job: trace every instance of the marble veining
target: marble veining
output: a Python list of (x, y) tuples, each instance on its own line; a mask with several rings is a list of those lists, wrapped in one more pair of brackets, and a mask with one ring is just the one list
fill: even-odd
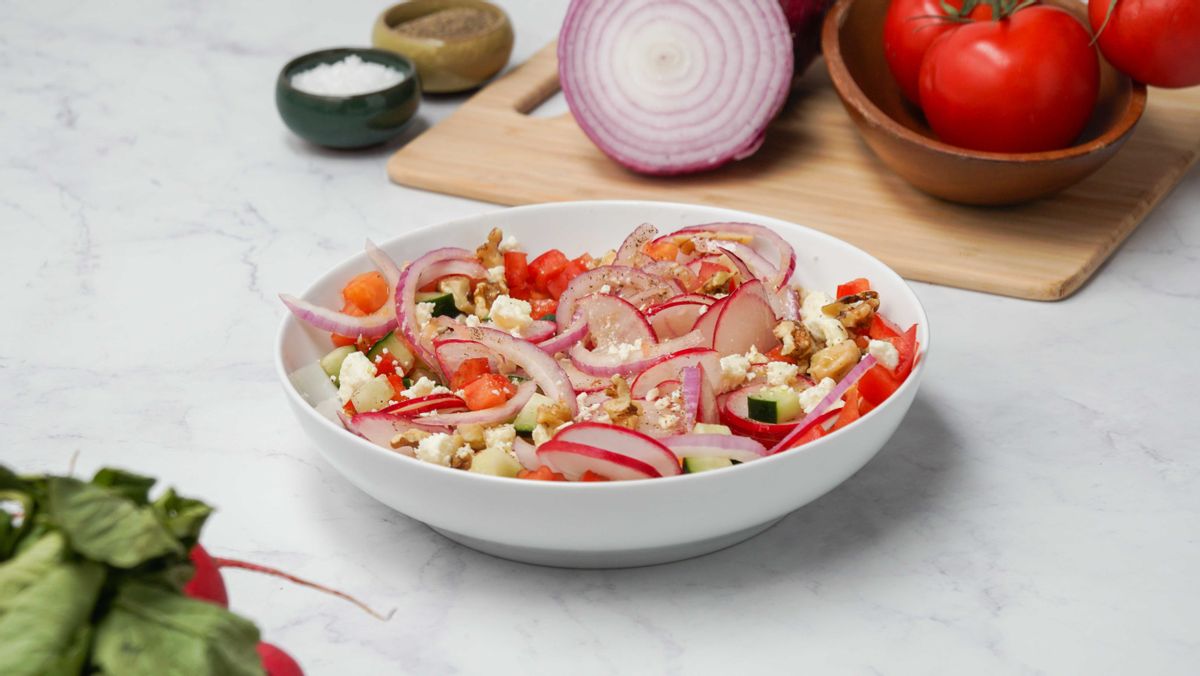
[[(81, 473), (110, 463), (152, 473), (219, 506), (205, 539), (216, 553), (261, 561), (343, 588), (396, 615), (384, 624), (335, 599), (235, 571), (227, 574), (234, 606), (300, 659), (309, 674), (601, 673), (1194, 673), (1200, 661), (1200, 499), (1195, 400), (1200, 322), (1200, 175), (1194, 170), (1083, 290), (1061, 303), (1042, 304), (916, 284), (934, 325), (930, 372), (910, 414), (881, 455), (841, 487), (747, 543), (698, 560), (638, 570), (564, 571), (505, 562), (462, 548), (357, 491), (320, 459), (291, 419), (269, 361), (283, 291), (299, 291), (320, 271), (376, 239), (493, 207), (389, 185), (382, 169), (392, 146), (356, 153), (317, 150), (291, 137), (274, 113), (272, 87), (278, 68), (292, 56), (319, 47), (366, 43), (379, 2), (290, 4), (281, 2), (44, 3), (0, 3), (0, 186), (0, 270), (6, 291), (0, 299), (0, 461), (25, 470), (64, 470), (76, 452)], [(503, 2), (517, 26), (517, 62), (554, 36), (565, 1)], [(426, 104), (409, 137), (449, 113), (461, 99), (443, 97)]]

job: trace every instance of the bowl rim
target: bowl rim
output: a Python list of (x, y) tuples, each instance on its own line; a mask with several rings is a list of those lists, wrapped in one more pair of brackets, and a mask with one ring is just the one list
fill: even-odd
[[(409, 87), (415, 82), (419, 93), (420, 87), (418, 71), (413, 61), (402, 54), (372, 47), (329, 47), (301, 54), (288, 61), (280, 70), (277, 77), (277, 86), (297, 95), (324, 102), (337, 103), (365, 100), (371, 97), (401, 93), (404, 88)], [(293, 87), (291, 80), (294, 70), (304, 62), (324, 56), (336, 54), (344, 56), (367, 54), (380, 57), (392, 62), (392, 66), (402, 71), (403, 78), (395, 84), (382, 89), (347, 96), (316, 94)]]
[(854, 107), (860, 115), (870, 123), (907, 142), (926, 147), (937, 152), (969, 160), (980, 160), (999, 163), (1038, 163), (1068, 160), (1090, 154), (1120, 143), (1135, 127), (1145, 111), (1147, 99), (1147, 85), (1120, 73), (1131, 85), (1129, 103), (1116, 122), (1097, 137), (1087, 142), (1056, 150), (1022, 153), (1009, 153), (973, 150), (953, 145), (916, 132), (901, 124), (878, 107), (863, 91), (849, 71), (842, 57), (840, 31), (850, 8), (856, 0), (837, 0), (823, 21), (821, 33), (822, 54), (829, 70), (831, 82), (845, 105)]
[[(368, 452), (391, 459), (384, 461), (408, 463), (416, 471), (432, 471), (472, 477), (463, 480), (497, 482), (507, 486), (536, 484), (531, 490), (551, 491), (568, 490), (651, 490), (662, 482), (703, 481), (735, 472), (751, 471), (746, 466), (763, 466), (767, 463), (788, 462), (787, 458), (810, 454), (817, 448), (853, 429), (864, 419), (902, 399), (901, 392), (919, 387), (926, 369), (931, 338), (930, 324), (924, 306), (908, 282), (885, 263), (859, 247), (816, 229), (781, 219), (720, 206), (651, 200), (579, 200), (541, 203), (494, 209), (416, 228), (377, 244), (385, 251), (398, 240), (445, 228), (500, 212), (532, 212), (572, 208), (585, 209), (610, 206), (635, 207), (649, 205), (668, 208), (703, 208), (716, 209), (746, 217), (746, 222), (755, 222), (753, 219), (783, 221), (837, 247), (843, 247), (878, 263), (899, 282), (903, 293), (916, 310), (918, 327), (924, 327), (925, 340), (918, 351), (913, 369), (900, 388), (881, 404), (848, 425), (797, 448), (714, 472), (683, 474), (646, 480), (601, 482), (520, 481), (510, 478), (463, 471), (427, 462), (385, 449), (353, 433), (319, 412), (298, 391), (292, 383), (283, 360), (286, 335), (290, 326), (300, 321), (285, 310), (281, 318), (274, 343), (274, 363), (276, 373), (291, 404), (326, 427)], [(298, 297), (305, 298), (340, 268), (364, 254), (360, 251), (331, 266), (310, 283)], [(326, 449), (318, 448), (318, 452), (324, 454)]]
[[(385, 30), (396, 34), (397, 38), (403, 41), (437, 46), (443, 43), (452, 44), (469, 42), (493, 35), (498, 32), (512, 31), (511, 19), (501, 6), (487, 0), (406, 0), (389, 5), (379, 13), (373, 26), (373, 30)], [(395, 26), (388, 21), (393, 12), (422, 4), (445, 3), (443, 7), (432, 7), (429, 12), (418, 14), (413, 20), (441, 10), (459, 7), (470, 7), (489, 13), (499, 19), (495, 25), (478, 34), (462, 38), (422, 38), (403, 35), (394, 31)]]

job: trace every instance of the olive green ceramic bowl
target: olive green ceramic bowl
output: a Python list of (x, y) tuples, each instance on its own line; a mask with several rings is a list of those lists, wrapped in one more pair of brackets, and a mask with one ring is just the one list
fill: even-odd
[[(420, 74), (423, 90), (430, 93), (447, 93), (467, 90), (478, 86), (499, 72), (508, 61), (515, 40), (510, 20), (502, 8), (482, 0), (411, 0), (390, 7), (379, 16), (372, 30), (372, 43), (375, 47), (405, 55), (415, 63)], [(462, 34), (438, 38), (409, 34), (396, 27), (449, 9), (470, 9), (487, 15), (486, 19), (473, 26), (458, 25)]]
[[(297, 135), (317, 145), (342, 149), (360, 148), (382, 143), (396, 136), (415, 115), (421, 99), (419, 78), (415, 66), (405, 57), (388, 51), (366, 48), (337, 48), (313, 52), (296, 58), (283, 67), (276, 81), (276, 104), (282, 120)], [(351, 55), (356, 55), (365, 61), (378, 63), (400, 71), (405, 77), (397, 84), (379, 91), (351, 96), (329, 96), (307, 93), (292, 87), (291, 76), (321, 64), (335, 63)]]

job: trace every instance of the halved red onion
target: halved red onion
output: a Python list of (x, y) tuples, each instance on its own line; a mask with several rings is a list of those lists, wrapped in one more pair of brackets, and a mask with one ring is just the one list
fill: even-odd
[(509, 421), (517, 415), (536, 391), (537, 383), (531, 380), (521, 383), (516, 392), (509, 400), (502, 405), (480, 410), (454, 413), (445, 413), (423, 414), (418, 418), (424, 424), (429, 424), (447, 426), (456, 426), (466, 424), (491, 424)]
[(514, 439), (513, 446), (514, 453), (519, 463), (527, 470), (535, 470), (542, 465), (541, 461), (538, 459), (536, 447), (528, 441), (519, 436)]
[(574, 321), (557, 335), (537, 343), (538, 348), (549, 354), (553, 355), (566, 350), (584, 338), (588, 332), (588, 323), (582, 316), (577, 315)]
[(402, 273), (396, 289), (394, 310), (398, 328), (422, 362), (431, 368), (439, 368), (434, 354), (422, 339), (421, 330), (416, 317), (416, 293), (422, 285), (420, 281), (424, 272), (433, 265), (447, 261), (464, 259), (472, 256), (470, 251), (452, 246), (433, 250), (413, 261)]
[(722, 434), (686, 434), (677, 436), (663, 438), (659, 441), (681, 459), (690, 457), (695, 458), (726, 458), (744, 463), (763, 458), (767, 455), (767, 449), (760, 443), (748, 437)]
[(466, 409), (466, 403), (456, 395), (443, 393), (424, 396), (400, 402), (379, 410), (380, 413), (386, 413), (398, 416), (410, 417), (423, 413), (435, 411), (453, 412)]
[(640, 267), (650, 259), (643, 251), (643, 247), (646, 243), (653, 240), (658, 234), (657, 228), (650, 223), (643, 223), (636, 228), (626, 238), (616, 252), (613, 264), (635, 267)]
[(750, 155), (761, 146), (767, 125), (781, 109), (789, 89), (793, 66), (792, 43), (788, 24), (778, 0), (741, 0), (737, 2), (682, 0), (666, 3), (656, 0), (574, 0), (570, 5), (558, 40), (559, 77), (568, 105), (581, 128), (603, 152), (631, 170), (654, 174), (675, 174), (704, 170)]
[(482, 327), (462, 327), (456, 331), (456, 335), (481, 343), (525, 371), (528, 376), (539, 385), (543, 393), (551, 399), (563, 403), (574, 418), (578, 413), (576, 394), (567, 375), (552, 356), (544, 352), (532, 343), (512, 336), (500, 330)]
[(418, 430), (426, 432), (447, 432), (448, 428), (394, 415), (389, 413), (378, 412), (359, 413), (351, 417), (342, 416), (343, 423), (349, 431), (377, 445), (389, 450), (394, 450), (389, 442), (396, 436), (410, 430)]
[(395, 327), (397, 323), (392, 304), (386, 304), (373, 314), (359, 317), (322, 307), (287, 294), (278, 294), (281, 301), (298, 319), (320, 330), (350, 337), (376, 338), (385, 335)]
[(661, 297), (654, 303), (659, 303), (679, 293), (675, 286), (665, 282), (663, 278), (627, 266), (610, 265), (596, 268), (580, 274), (571, 281), (560, 296), (555, 314), (557, 323), (560, 331), (564, 330), (574, 318), (578, 301), (584, 297), (598, 293), (612, 294), (630, 300), (635, 296)]
[(469, 253), (467, 257), (455, 259), (445, 260), (429, 265), (420, 275), (419, 284), (422, 288), (429, 284), (445, 277), (456, 276), (464, 276), (476, 280), (487, 278), (487, 271), (473, 254)]
[(764, 246), (772, 250), (770, 254), (778, 261), (776, 275), (769, 280), (764, 280), (772, 289), (779, 289), (790, 280), (795, 268), (795, 252), (789, 243), (772, 230), (764, 226), (750, 223), (734, 222), (722, 222), (684, 227), (667, 236), (675, 238), (681, 235), (688, 235), (715, 238), (722, 234), (744, 235), (751, 237), (750, 247), (762, 254), (760, 249)]
[(726, 299), (715, 326), (712, 347), (723, 355), (747, 353), (752, 346), (764, 354), (780, 343), (773, 331), (777, 321), (766, 295), (766, 290), (760, 280), (752, 280), (741, 285)]
[(563, 474), (569, 481), (578, 481), (586, 472), (591, 471), (614, 481), (657, 478), (662, 476), (653, 466), (622, 454), (578, 443), (550, 440), (537, 448), (538, 458), (555, 472)]
[(441, 371), (449, 377), (456, 373), (461, 364), (468, 359), (485, 358), (489, 360), (489, 367), (492, 372), (500, 372), (502, 361), (495, 352), (482, 344), (474, 341), (456, 338), (452, 338), (434, 341), (434, 352)]
[(718, 385), (721, 377), (720, 356), (716, 351), (703, 347), (696, 347), (673, 353), (667, 358), (642, 371), (633, 382), (631, 386), (631, 395), (635, 398), (644, 398), (651, 389), (660, 387), (663, 382), (670, 380), (681, 380), (682, 369), (691, 366), (703, 366), (705, 378), (715, 378)]
[(602, 349), (617, 345), (638, 343), (647, 346), (658, 342), (657, 336), (643, 314), (632, 304), (616, 296), (599, 294), (594, 294), (580, 299), (577, 304), (576, 312), (584, 318), (588, 327), (588, 333), (597, 349)]
[(586, 374), (597, 376), (628, 375), (641, 372), (675, 353), (685, 349), (702, 346), (704, 339), (698, 331), (691, 333), (656, 344), (644, 345), (623, 355), (620, 350), (614, 351), (610, 348), (602, 348), (594, 351), (586, 349), (581, 342), (571, 348), (568, 353), (573, 364)]
[(834, 403), (840, 400), (849, 389), (872, 367), (877, 363), (873, 355), (867, 354), (812, 410), (800, 422), (796, 428), (770, 449), (769, 453), (773, 454), (787, 449), (794, 440), (816, 424)]
[(681, 388), (684, 406), (683, 411), (683, 423), (685, 429), (692, 429), (696, 423), (699, 410), (703, 376), (699, 366), (687, 366), (680, 369)]
[(656, 440), (646, 435), (624, 427), (610, 424), (593, 422), (582, 422), (560, 428), (551, 441), (575, 443), (605, 449), (648, 464), (663, 476), (680, 475), (681, 469), (678, 460), (671, 451)]

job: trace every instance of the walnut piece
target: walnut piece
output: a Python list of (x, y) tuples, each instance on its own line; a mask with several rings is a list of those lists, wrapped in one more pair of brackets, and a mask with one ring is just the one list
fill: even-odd
[(835, 317), (847, 330), (862, 331), (866, 330), (880, 304), (878, 293), (872, 290), (868, 290), (858, 294), (850, 295), (840, 298), (835, 302), (823, 307), (822, 311), (827, 315)]
[(561, 402), (555, 402), (539, 406), (537, 413), (537, 424), (544, 425), (552, 430), (571, 420), (571, 414), (566, 405)]
[(627, 381), (619, 375), (613, 375), (610, 386), (606, 389), (606, 394), (610, 397), (602, 405), (603, 410), (607, 413), (612, 424), (633, 429), (637, 427), (641, 413), (638, 405), (632, 401), (630, 387)]
[(817, 383), (827, 377), (837, 381), (841, 380), (855, 365), (859, 360), (861, 353), (856, 343), (852, 340), (846, 340), (826, 347), (812, 355), (808, 372)]
[(503, 239), (503, 232), (498, 228), (493, 228), (490, 232), (485, 243), (476, 248), (476, 255), (484, 267), (490, 268), (503, 265), (503, 256), (499, 249), (499, 245)]
[(484, 429), (483, 425), (476, 423), (459, 424), (457, 431), (465, 443), (469, 445), (474, 450), (481, 450), (486, 447)]
[(431, 434), (431, 433), (416, 429), (409, 429), (402, 433), (396, 435), (391, 439), (389, 444), (394, 450), (404, 446), (414, 446)]
[(804, 364), (813, 355), (816, 345), (816, 341), (806, 327), (796, 322), (786, 320), (781, 322), (773, 329), (773, 333), (782, 343), (780, 354), (800, 364)]
[(475, 289), (473, 298), (475, 315), (481, 319), (488, 316), (492, 304), (498, 296), (502, 295), (505, 290), (498, 285), (495, 285), (487, 281), (482, 281), (477, 284)]

